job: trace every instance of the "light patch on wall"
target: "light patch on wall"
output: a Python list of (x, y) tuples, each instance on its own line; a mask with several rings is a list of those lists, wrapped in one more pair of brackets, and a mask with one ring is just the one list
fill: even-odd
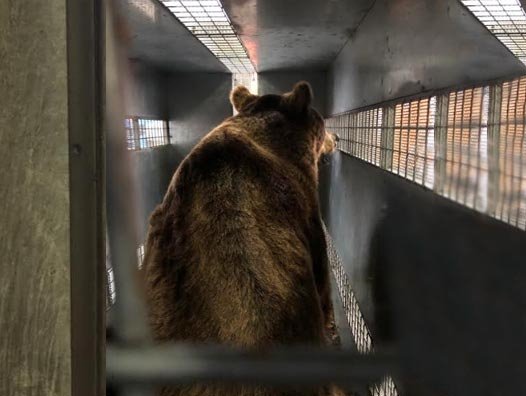
[(140, 269), (142, 268), (145, 254), (145, 249), (144, 244), (140, 244), (137, 250), (138, 268)]
[(248, 75), (255, 74), (255, 69), (243, 45), (236, 34), (226, 13), (218, 0), (190, 0), (168, 1), (161, 1), (176, 17), (181, 22), (234, 74)]
[(146, 2), (142, 0), (132, 0), (129, 4), (133, 7), (137, 9), (143, 16), (149, 19), (153, 22), (157, 22), (157, 18), (156, 9), (154, 4), (150, 2)]
[(520, 0), (461, 0), (464, 5), (516, 56), (524, 63), (526, 63), (526, 14), (519, 1)]
[(239, 85), (243, 85), (249, 89), (252, 93), (257, 94), (258, 92), (258, 84), (257, 73), (253, 72), (255, 73), (234, 74), (233, 77), (232, 82), (234, 87)]

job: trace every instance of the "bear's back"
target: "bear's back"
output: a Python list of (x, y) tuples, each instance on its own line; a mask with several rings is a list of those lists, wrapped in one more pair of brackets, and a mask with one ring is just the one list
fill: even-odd
[(307, 343), (319, 344), (323, 342), (323, 321), (313, 276), (308, 232), (313, 202), (312, 190), (305, 189), (296, 169), (252, 141), (248, 135), (224, 127), (215, 131), (202, 141), (184, 161), (175, 175), (165, 199), (152, 215), (145, 262), (152, 321), (156, 337), (161, 340), (177, 340), (220, 343), (257, 348), (274, 344)]

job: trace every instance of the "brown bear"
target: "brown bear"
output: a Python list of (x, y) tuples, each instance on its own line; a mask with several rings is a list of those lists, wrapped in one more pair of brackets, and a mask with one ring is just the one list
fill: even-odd
[[(255, 350), (285, 344), (327, 345), (332, 322), (328, 261), (317, 192), (318, 177), (317, 164), (322, 155), (335, 149), (335, 137), (326, 132), (322, 116), (311, 107), (312, 93), (309, 83), (301, 82), (289, 94), (254, 96), (244, 87), (236, 87), (231, 94), (231, 102), (239, 114), (227, 119), (203, 138), (180, 165), (173, 178), (164, 199), (151, 215), (144, 266), (151, 322), (156, 340), (223, 344)], [(328, 395), (326, 388), (309, 392), (278, 390), (267, 388), (202, 385), (162, 389), (159, 394), (165, 396), (216, 395), (257, 396), (276, 395)]]

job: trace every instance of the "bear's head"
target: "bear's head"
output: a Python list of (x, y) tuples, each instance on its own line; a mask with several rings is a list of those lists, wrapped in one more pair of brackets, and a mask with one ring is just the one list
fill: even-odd
[(230, 96), (231, 103), (239, 114), (235, 117), (245, 126), (252, 127), (253, 134), (270, 145), (291, 148), (298, 154), (306, 150), (313, 154), (313, 159), (317, 162), (322, 155), (331, 153), (336, 149), (337, 136), (326, 131), (323, 117), (311, 106), (313, 97), (311, 86), (306, 82), (298, 82), (291, 92), (281, 95), (265, 95), (261, 96), (253, 95), (245, 86), (239, 86), (233, 89)]

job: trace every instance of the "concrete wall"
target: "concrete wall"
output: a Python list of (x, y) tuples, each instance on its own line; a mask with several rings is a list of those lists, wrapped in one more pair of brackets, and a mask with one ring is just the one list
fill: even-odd
[(311, 71), (300, 70), (296, 71), (265, 72), (258, 74), (258, 84), (259, 94), (280, 94), (291, 91), (291, 90), (295, 83), (304, 80), (309, 82), (313, 88), (314, 98), (314, 107), (323, 114), (325, 114), (326, 100), (326, 75), (325, 71)]
[(526, 69), (483, 25), (456, 0), (378, 0), (333, 63), (328, 77), (328, 114), (334, 114), (396, 98), (434, 89), (477, 82), (524, 73)]
[[(1, 2), (0, 7), (0, 109), (0, 211), (1, 215), (0, 246), (2, 257), (0, 268), (0, 395), (69, 396), (75, 388), (75, 376), (79, 369), (72, 354), (80, 344), (73, 340), (73, 332), (78, 342), (79, 334), (72, 319), (79, 311), (72, 301), (75, 268), (69, 264), (76, 257), (77, 247), (70, 210), (76, 207), (70, 200), (70, 166), (77, 172), (85, 169), (80, 162), (89, 159), (94, 146), (82, 146), (83, 140), (75, 141), (69, 131), (78, 125), (73, 108), (84, 111), (84, 128), (91, 128), (95, 114), (74, 91), (85, 82), (92, 86), (83, 92), (85, 100), (93, 99), (93, 74), (79, 75), (79, 64), (69, 63), (69, 46), (84, 33), (84, 67), (89, 70), (92, 53), (89, 28), (80, 33), (68, 30), (73, 16), (81, 7), (72, 6), (63, 0), (45, 1)], [(77, 395), (94, 394), (97, 381), (92, 359), (95, 352), (90, 339), (84, 339), (84, 344), (89, 351), (84, 357), (84, 366), (93, 374), (90, 385)], [(89, 191), (95, 184), (96, 173), (90, 172), (90, 180), (81, 180)], [(85, 295), (84, 306), (96, 316), (97, 306), (91, 306), (90, 295)], [(82, 154), (70, 160), (69, 143), (74, 144)], [(88, 314), (90, 332), (98, 332), (97, 320)], [(91, 248), (90, 225), (86, 225), (84, 243)], [(84, 17), (85, 27), (93, 21), (91, 13), (85, 13)], [(88, 204), (83, 211), (95, 219)], [(86, 263), (81, 259), (74, 263), (81, 267)], [(85, 141), (96, 135), (84, 133)], [(94, 251), (85, 257), (93, 259)], [(91, 262), (92, 269), (97, 263)]]
[(0, 102), (2, 110), (0, 114), (0, 178), (2, 185), (0, 196), (2, 219), (0, 242), (3, 258), (0, 267), (0, 356), (0, 395), (69, 395), (71, 388), (70, 332), (69, 205), (69, 185), (67, 89), (66, 17), (65, 0), (52, 0), (47, 2), (30, 1), (26, 2), (4, 3), (0, 7), (0, 51), (3, 55), (0, 64)]

